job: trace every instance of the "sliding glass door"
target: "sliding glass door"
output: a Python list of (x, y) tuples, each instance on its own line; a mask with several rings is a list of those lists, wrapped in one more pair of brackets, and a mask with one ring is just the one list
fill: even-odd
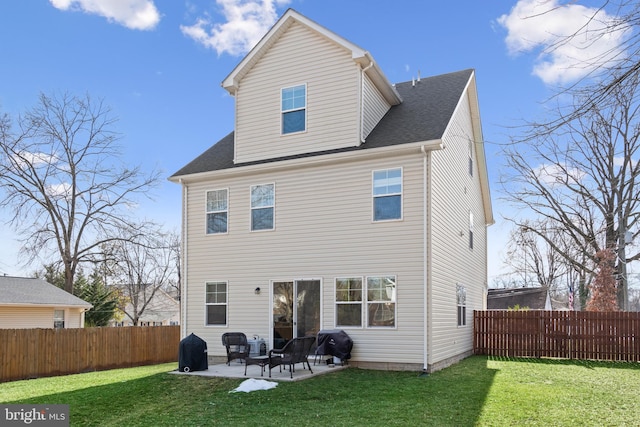
[(316, 335), (320, 328), (320, 292), (321, 284), (320, 280), (298, 280), (272, 283), (273, 307), (273, 348), (281, 348), (292, 338), (310, 335)]

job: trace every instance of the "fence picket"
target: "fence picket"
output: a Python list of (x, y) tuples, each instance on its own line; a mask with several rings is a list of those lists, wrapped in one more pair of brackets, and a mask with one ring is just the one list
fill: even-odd
[(0, 329), (0, 382), (39, 377), (59, 375), (177, 361), (180, 336), (179, 326), (156, 326), (152, 327), (54, 329)]
[(548, 357), (574, 359), (623, 361), (640, 361), (640, 312), (585, 312), (563, 311), (540, 311), (536, 310), (520, 311), (487, 310), (474, 312), (474, 353), (502, 357), (529, 357), (533, 358)]

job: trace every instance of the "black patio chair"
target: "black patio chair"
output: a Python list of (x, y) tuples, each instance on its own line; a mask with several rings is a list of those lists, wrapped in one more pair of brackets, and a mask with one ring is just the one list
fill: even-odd
[(246, 334), (239, 332), (229, 332), (222, 335), (222, 344), (225, 346), (227, 354), (227, 365), (230, 365), (231, 360), (239, 359), (244, 362), (249, 355), (250, 351), (250, 347), (248, 344)]
[(271, 369), (279, 365), (281, 370), (283, 365), (288, 366), (289, 368), (291, 378), (293, 378), (293, 372), (295, 372), (295, 363), (302, 363), (305, 370), (305, 362), (311, 373), (313, 372), (309, 363), (308, 358), (311, 349), (316, 339), (316, 336), (307, 336), (305, 337), (293, 338), (281, 349), (274, 349), (269, 351), (268, 359), (269, 369), (269, 377), (271, 377)]

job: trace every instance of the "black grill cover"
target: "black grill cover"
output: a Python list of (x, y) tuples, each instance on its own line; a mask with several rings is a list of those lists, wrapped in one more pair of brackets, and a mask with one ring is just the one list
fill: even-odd
[(317, 339), (318, 345), (317, 350), (317, 354), (336, 356), (342, 360), (347, 360), (351, 358), (351, 352), (353, 345), (353, 341), (344, 330), (320, 330)]
[(199, 371), (208, 369), (208, 361), (207, 346), (206, 342), (199, 337), (192, 333), (180, 341), (179, 346), (179, 372)]

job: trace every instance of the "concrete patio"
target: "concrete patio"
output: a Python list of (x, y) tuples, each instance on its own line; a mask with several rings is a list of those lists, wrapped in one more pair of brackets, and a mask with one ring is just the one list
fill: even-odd
[(181, 375), (190, 375), (212, 377), (235, 378), (250, 378), (284, 382), (298, 381), (348, 368), (348, 365), (327, 365), (324, 359), (314, 365), (314, 358), (310, 358), (309, 363), (313, 372), (311, 373), (305, 363), (304, 368), (301, 363), (296, 364), (292, 379), (287, 367), (283, 366), (281, 371), (279, 366), (273, 368), (271, 372), (271, 378), (269, 378), (269, 369), (266, 365), (264, 375), (261, 377), (261, 367), (258, 365), (248, 365), (246, 377), (245, 375), (245, 365), (238, 360), (232, 361), (230, 365), (222, 364), (209, 365), (208, 369), (205, 371), (181, 372), (176, 370), (170, 373)]

